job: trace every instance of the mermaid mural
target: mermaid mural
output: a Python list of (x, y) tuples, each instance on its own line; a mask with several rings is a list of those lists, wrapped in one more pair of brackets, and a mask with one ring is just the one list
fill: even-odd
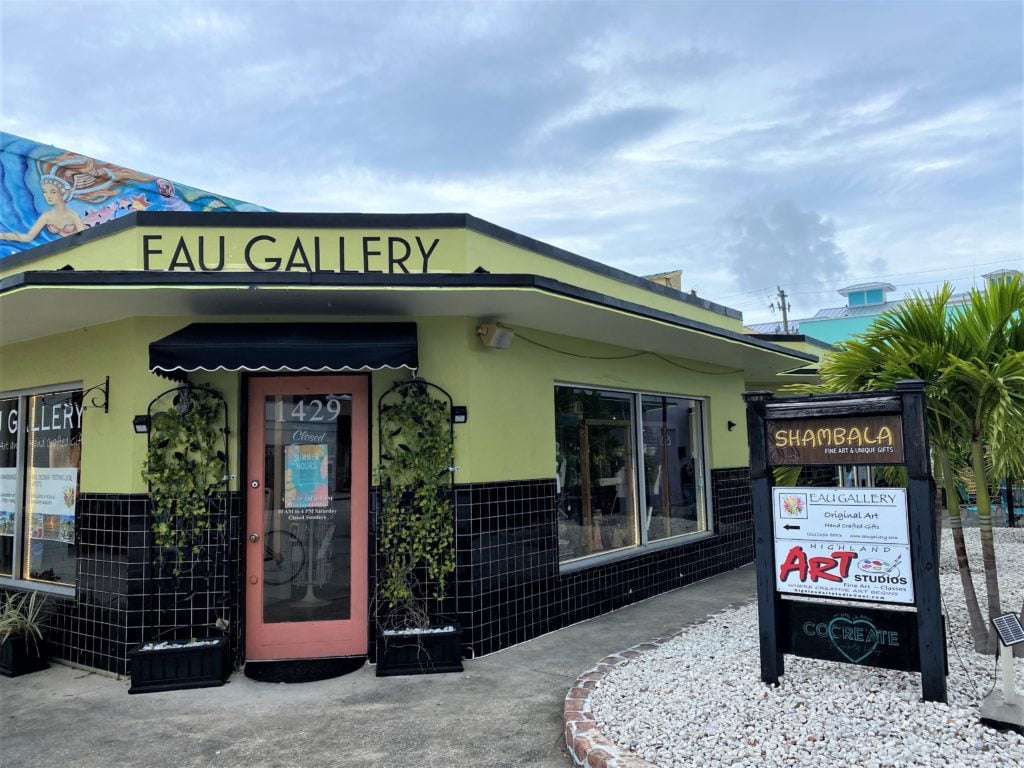
[(269, 209), (171, 182), (167, 180), (5, 133), (0, 132), (0, 259), (41, 244), (77, 233), (135, 211), (265, 211)]

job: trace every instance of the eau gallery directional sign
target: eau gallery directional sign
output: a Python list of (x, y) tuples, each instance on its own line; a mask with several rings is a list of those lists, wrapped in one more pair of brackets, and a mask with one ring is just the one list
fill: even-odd
[(908, 525), (906, 490), (901, 488), (846, 488), (776, 487), (772, 489), (776, 588), (779, 593), (902, 604), (913, 604), (914, 593)]

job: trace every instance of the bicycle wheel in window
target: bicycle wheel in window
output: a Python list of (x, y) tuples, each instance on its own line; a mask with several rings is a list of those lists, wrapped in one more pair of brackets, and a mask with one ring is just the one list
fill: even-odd
[(266, 533), (264, 539), (264, 583), (271, 585), (281, 585), (292, 582), (302, 570), (306, 562), (305, 547), (300, 539), (290, 532), (281, 530), (273, 530)]

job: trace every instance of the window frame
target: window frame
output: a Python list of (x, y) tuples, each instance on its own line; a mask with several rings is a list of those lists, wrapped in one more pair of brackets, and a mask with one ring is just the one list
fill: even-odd
[[(78, 589), (77, 562), (75, 584), (65, 585), (22, 578), (26, 525), (25, 498), (28, 470), (27, 449), (28, 431), (24, 427), (28, 422), (28, 399), (35, 396), (85, 390), (81, 380), (64, 383), (0, 391), (0, 399), (18, 399), (18, 428), (16, 452), (15, 527), (12, 570), (12, 576), (0, 575), (0, 588), (35, 591), (57, 597), (75, 597)], [(81, 494), (81, 461), (80, 457), (78, 483)], [(83, 453), (85, 439), (83, 427)], [(76, 548), (76, 561), (79, 556)]]
[[(552, 394), (560, 387), (630, 395), (633, 418), (632, 456), (634, 463), (634, 480), (631, 492), (637, 513), (634, 523), (638, 528), (638, 544), (633, 545), (562, 561), (559, 554), (559, 573), (564, 574), (706, 539), (715, 535), (715, 522), (711, 489), (710, 436), (710, 397), (642, 389), (629, 389), (558, 380), (554, 380)], [(698, 403), (700, 416), (700, 468), (701, 492), (704, 500), (705, 530), (678, 534), (649, 542), (649, 522), (646, 511), (646, 486), (640, 479), (644, 477), (643, 402), (645, 396), (690, 400)]]

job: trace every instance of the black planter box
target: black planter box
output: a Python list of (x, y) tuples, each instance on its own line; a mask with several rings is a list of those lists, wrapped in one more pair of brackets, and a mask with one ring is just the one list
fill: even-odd
[(208, 645), (190, 645), (186, 643), (176, 643), (167, 648), (147, 649), (140, 645), (128, 653), (131, 667), (131, 686), (128, 693), (133, 694), (220, 686), (224, 684), (231, 672), (231, 665), (229, 661), (227, 639), (223, 637)]
[(461, 656), (461, 644), (462, 628), (458, 623), (448, 622), (453, 629), (441, 632), (430, 632), (422, 634), (393, 634), (385, 635), (378, 628), (377, 635), (377, 655), (376, 676), (389, 676), (457, 672), (463, 671)]
[(48, 668), (43, 641), (32, 641), (25, 637), (18, 637), (10, 637), (0, 644), (0, 674), (9, 677), (14, 677)]

